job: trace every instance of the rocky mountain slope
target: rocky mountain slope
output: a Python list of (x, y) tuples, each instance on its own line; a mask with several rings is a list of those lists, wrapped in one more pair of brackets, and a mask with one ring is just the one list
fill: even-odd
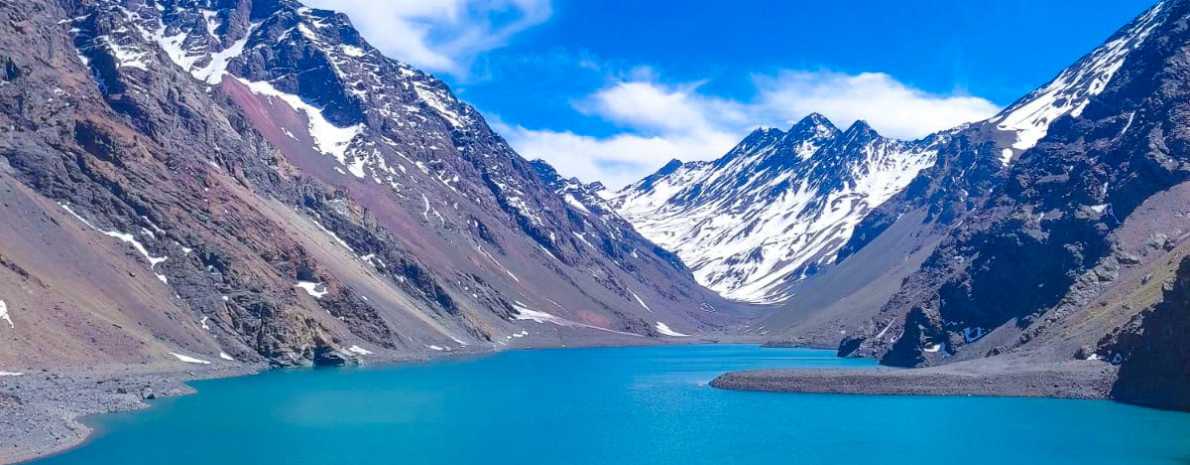
[(636, 234), (620, 217), (589, 210), (546, 182), (441, 81), (379, 53), (362, 39), (345, 16), (283, 0), (37, 0), (0, 4), (0, 197), (0, 265), (0, 339), (0, 371), (71, 365), (265, 362), (277, 365), (334, 364), (506, 346), (627, 343), (710, 334), (732, 321), (732, 304), (701, 288), (681, 262)]
[[(1070, 110), (1049, 122), (1037, 145), (1019, 155), (1009, 165), (1002, 184), (957, 227), (907, 280), (879, 314), (846, 342), (844, 352), (873, 354), (889, 365), (918, 366), (1018, 351), (1039, 351), (1053, 357), (1073, 357), (1079, 341), (1095, 340), (1143, 307), (1123, 302), (1142, 295), (1152, 279), (1135, 274), (1170, 273), (1171, 254), (1179, 253), (1176, 239), (1185, 232), (1186, 183), (1190, 170), (1182, 145), (1185, 131), (1178, 115), (1185, 111), (1184, 73), (1186, 2), (1167, 2), (1155, 6), (1049, 85), (1007, 110), (1005, 116), (992, 120), (999, 130), (1020, 111), (1030, 111), (1044, 119), (1054, 115), (1040, 110)], [(1014, 147), (1031, 140), (1027, 129)], [(1074, 95), (1083, 98), (1072, 100), (1052, 95)]]

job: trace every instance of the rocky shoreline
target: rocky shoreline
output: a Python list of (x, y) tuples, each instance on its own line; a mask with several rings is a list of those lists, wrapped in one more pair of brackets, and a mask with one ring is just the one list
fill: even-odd
[(1030, 397), (1085, 399), (1108, 399), (1116, 376), (1117, 367), (1101, 362), (1077, 361), (1043, 364), (1023, 367), (1010, 363), (981, 361), (919, 369), (834, 369), (765, 370), (730, 372), (718, 377), (710, 383), (712, 387), (728, 390), (797, 393), (883, 395)]
[(176, 367), (148, 366), (101, 367), (85, 369), (48, 370), (20, 375), (0, 377), (0, 465), (23, 462), (65, 451), (84, 443), (93, 431), (80, 420), (88, 415), (135, 410), (149, 407), (146, 400), (192, 394), (197, 391), (185, 383), (197, 380), (249, 375), (267, 369), (267, 365), (223, 365), (180, 369)]

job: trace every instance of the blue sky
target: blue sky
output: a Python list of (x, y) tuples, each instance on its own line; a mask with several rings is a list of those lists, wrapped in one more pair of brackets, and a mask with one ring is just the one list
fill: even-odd
[(849, 0), (820, 1), (742, 0), (731, 2), (698, 0), (310, 0), (310, 5), (346, 12), (368, 40), (389, 55), (436, 74), (488, 117), (489, 121), (526, 158), (545, 158), (564, 174), (620, 187), (653, 171), (670, 159), (716, 159), (756, 126), (786, 127), (812, 110), (822, 112), (842, 128), (861, 118), (885, 135), (911, 139), (967, 121), (982, 119), (1047, 81), (1151, 5), (1155, 0), (1069, 0), (976, 2), (928, 0), (905, 1)]

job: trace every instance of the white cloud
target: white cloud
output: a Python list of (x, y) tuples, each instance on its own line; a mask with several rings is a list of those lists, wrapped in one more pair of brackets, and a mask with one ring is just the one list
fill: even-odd
[(789, 118), (817, 111), (845, 128), (856, 120), (863, 119), (884, 135), (897, 138), (914, 139), (964, 123), (986, 119), (999, 111), (999, 107), (985, 99), (962, 95), (940, 95), (928, 93), (908, 86), (883, 73), (865, 73), (854, 75), (824, 71), (816, 72), (786, 71), (774, 77), (758, 76), (754, 78), (759, 92), (758, 100), (764, 112)]
[(600, 180), (614, 189), (644, 177), (674, 157), (683, 160), (706, 160), (720, 157), (749, 132), (759, 126), (789, 126), (811, 112), (820, 112), (844, 129), (858, 119), (867, 120), (878, 132), (890, 137), (914, 139), (967, 122), (978, 121), (994, 115), (1000, 108), (983, 98), (960, 95), (937, 95), (912, 88), (883, 73), (844, 74), (827, 71), (785, 71), (772, 76), (754, 76), (755, 96), (747, 103), (699, 93), (701, 82), (670, 85), (659, 82), (645, 69), (573, 103), (576, 110), (624, 129), (608, 137), (594, 137), (562, 131), (528, 129), (498, 122), (496, 127), (524, 157), (545, 159), (566, 176), (576, 175), (586, 182)]
[(739, 137), (735, 134), (716, 132), (697, 134), (668, 134), (664, 136), (650, 136), (628, 133), (624, 133), (602, 138), (576, 134), (569, 131), (531, 130), (521, 126), (493, 123), (494, 129), (506, 138), (517, 151), (528, 159), (539, 158), (546, 160), (565, 176), (576, 176), (586, 182), (600, 181), (614, 189), (636, 181), (670, 160), (676, 158), (689, 160), (688, 154), (705, 154), (704, 158), (710, 158), (711, 154), (721, 154), (738, 142)]
[(311, 7), (329, 9), (345, 13), (371, 44), (386, 54), (428, 71), (465, 75), (473, 59), (479, 54), (505, 45), (512, 35), (545, 21), (552, 15), (550, 0), (304, 0)]

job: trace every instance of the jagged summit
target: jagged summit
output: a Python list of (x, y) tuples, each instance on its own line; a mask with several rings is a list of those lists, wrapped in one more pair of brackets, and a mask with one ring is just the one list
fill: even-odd
[(801, 119), (791, 128), (790, 132), (794, 132), (799, 128), (816, 127), (820, 126), (830, 128), (835, 128), (834, 124), (825, 116), (817, 112), (812, 112)]
[(664, 175), (668, 174), (676, 170), (682, 166), (683, 162), (677, 159), (672, 159), (656, 172), (657, 174)]
[(869, 134), (874, 136), (878, 136), (878, 134), (874, 128), (865, 120), (860, 119), (852, 123), (844, 133), (845, 135), (860, 134)]
[(856, 122), (844, 133), (819, 113), (811, 113), (787, 130), (757, 128), (724, 156), (709, 163), (670, 164), (641, 181), (623, 189), (612, 197), (612, 204), (648, 238), (678, 253), (691, 266), (700, 282), (732, 298), (756, 302), (778, 302), (785, 297), (784, 290), (790, 282), (812, 274), (834, 259), (835, 253), (866, 213), (903, 187), (923, 168), (932, 163), (937, 147), (945, 141), (944, 137), (911, 144), (881, 137), (864, 122)]

